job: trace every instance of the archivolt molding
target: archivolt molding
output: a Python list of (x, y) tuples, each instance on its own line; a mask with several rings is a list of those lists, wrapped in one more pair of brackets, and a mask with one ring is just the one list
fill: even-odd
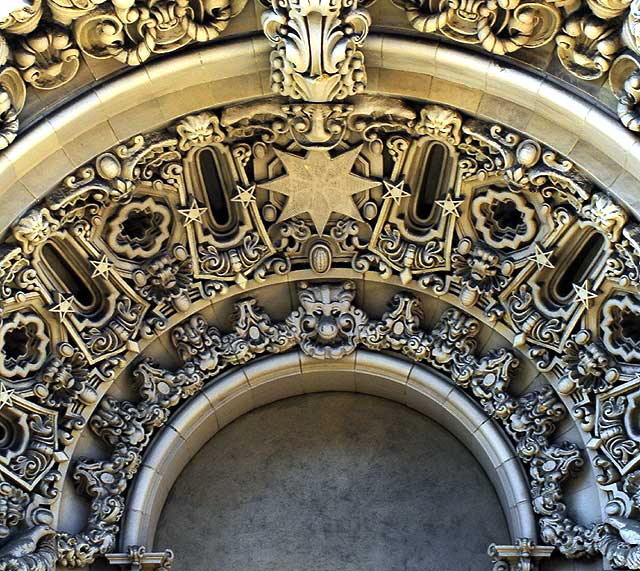
[[(0, 149), (14, 141), (19, 126), (18, 116), (24, 104), (25, 84), (43, 90), (55, 89), (68, 83), (78, 73), (81, 52), (92, 58), (113, 59), (130, 66), (139, 66), (154, 56), (173, 52), (192, 44), (208, 43), (218, 38), (231, 19), (243, 10), (247, 0), (39, 0), (28, 0), (24, 6), (13, 11), (0, 23)], [(439, 34), (456, 43), (476, 45), (492, 54), (502, 55), (555, 43), (557, 57), (567, 71), (581, 81), (607, 79), (618, 102), (618, 114), (625, 127), (632, 131), (640, 131), (638, 82), (640, 59), (636, 31), (639, 9), (631, 0), (589, 0), (481, 1), (397, 0), (396, 5), (405, 10), (409, 22), (420, 32)], [(271, 55), (271, 86), (276, 94), (313, 102), (339, 100), (365, 92), (367, 77), (362, 48), (372, 23), (367, 8), (373, 1), (346, 0), (338, 2), (313, 1), (263, 0), (262, 24), (265, 35), (273, 47)]]
[[(136, 137), (108, 151), (74, 173), (14, 224), (0, 258), (4, 370), (0, 416), (21, 444), (2, 449), (2, 496), (11, 508), (0, 532), (6, 541), (0, 549), (0, 569), (33, 569), (35, 559), (46, 569), (61, 481), (79, 434), (86, 424), (111, 450), (109, 459), (74, 459), (70, 472), (79, 489), (92, 500), (87, 530), (78, 534), (56, 532), (59, 565), (83, 566), (114, 549), (128, 484), (154, 431), (167, 423), (172, 409), (226, 369), (246, 362), (261, 354), (298, 349), (312, 359), (342, 359), (359, 348), (399, 351), (412, 360), (445, 371), (455, 385), (468, 391), (508, 433), (529, 473), (531, 494), (543, 541), (570, 558), (603, 555), (610, 566), (640, 569), (634, 530), (639, 508), (637, 487), (640, 434), (637, 423), (639, 363), (627, 347), (636, 345), (639, 316), (636, 310), (639, 286), (638, 225), (606, 191), (599, 189), (570, 161), (533, 140), (498, 125), (479, 121), (452, 108), (358, 95), (339, 103), (299, 103), (275, 98), (185, 117), (162, 129)], [(276, 323), (249, 298), (238, 303), (233, 331), (223, 333), (189, 313), (218, 295), (305, 269), (319, 278), (341, 268), (413, 287), (455, 301), (459, 308), (447, 311), (435, 329), (424, 331), (417, 299), (403, 292), (379, 320), (354, 305), (354, 284), (326, 282), (300, 285), (297, 310)], [(568, 412), (580, 427), (607, 503), (607, 520), (585, 527), (574, 522), (563, 501), (563, 484), (584, 464), (583, 453), (574, 445), (551, 440), (558, 421)], [(519, 358), (511, 351), (476, 352), (477, 321), (464, 308), (510, 336), (554, 386), (516, 397), (508, 385)], [(170, 332), (183, 366), (172, 371), (144, 358), (133, 368), (140, 399), (123, 401), (101, 394), (150, 341), (177, 324)], [(300, 186), (298, 170), (308, 171), (308, 189)], [(26, 556), (22, 547), (27, 539), (33, 550)], [(15, 423), (16, 414), (32, 420)]]
[(343, 359), (325, 359), (310, 370), (307, 354), (297, 350), (247, 363), (217, 377), (215, 382), (205, 384), (200, 395), (187, 401), (153, 439), (144, 455), (141, 468), (132, 484), (119, 542), (122, 551), (130, 545), (153, 545), (157, 522), (168, 493), (176, 478), (202, 445), (215, 435), (217, 431), (248, 411), (277, 399), (329, 390), (345, 390), (375, 395), (405, 404), (438, 421), (464, 443), (468, 444), (494, 483), (508, 521), (512, 537), (536, 537), (536, 524), (526, 477), (515, 457), (515, 452), (505, 433), (499, 429), (477, 405), (442, 376), (422, 366), (415, 366), (397, 357), (359, 348)]
[(457, 386), (468, 389), (489, 416), (500, 419), (515, 442), (517, 456), (529, 467), (533, 510), (540, 515), (541, 535), (574, 557), (597, 553), (600, 535), (614, 541), (602, 523), (589, 530), (574, 524), (568, 517), (562, 499), (562, 483), (583, 465), (578, 447), (569, 443), (551, 444), (550, 437), (566, 411), (549, 386), (514, 399), (506, 392), (510, 376), (519, 363), (511, 351), (500, 349), (478, 356), (474, 337), (479, 329), (477, 321), (455, 308), (446, 311), (431, 332), (421, 330), (422, 310), (415, 297), (406, 293), (397, 294), (380, 320), (373, 320), (354, 305), (355, 285), (350, 281), (338, 283), (300, 284), (298, 308), (283, 321), (274, 323), (251, 297), (235, 305), (235, 320), (232, 332), (225, 335), (196, 314), (172, 330), (172, 341), (183, 363), (181, 369), (169, 371), (148, 360), (142, 361), (132, 373), (139, 383), (141, 402), (120, 401), (106, 396), (90, 419), (90, 426), (114, 452), (107, 461), (80, 460), (75, 469), (75, 477), (93, 500), (88, 530), (78, 535), (58, 534), (60, 563), (73, 567), (89, 564), (97, 555), (115, 547), (117, 523), (124, 508), (124, 493), (128, 480), (135, 474), (153, 430), (168, 423), (170, 409), (186, 398), (200, 392), (205, 384), (229, 367), (243, 364), (264, 353), (282, 353), (296, 346), (311, 359), (343, 359), (361, 346), (377, 351), (388, 349), (400, 352), (413, 361), (426, 363), (445, 372)]

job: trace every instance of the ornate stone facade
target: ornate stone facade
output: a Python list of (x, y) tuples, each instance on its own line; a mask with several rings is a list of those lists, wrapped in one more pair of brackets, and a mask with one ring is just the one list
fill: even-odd
[[(537, 518), (538, 536), (512, 538), (512, 545), (487, 546), (494, 571), (544, 569), (549, 556), (600, 561), (604, 569), (640, 569), (640, 240), (635, 181), (619, 183), (602, 157), (594, 174), (558, 151), (564, 141), (543, 141), (485, 118), (492, 114), (466, 101), (444, 105), (413, 98), (385, 97), (372, 88), (385, 64), (365, 56), (373, 2), (272, 1), (260, 17), (270, 48), (267, 96), (184, 113), (164, 110), (162, 121), (83, 162), (62, 151), (74, 168), (51, 188), (42, 170), (26, 210), (8, 225), (0, 247), (0, 571), (85, 568), (100, 560), (129, 569), (172, 569), (173, 554), (121, 544), (120, 532), (131, 482), (141, 473), (148, 446), (184, 402), (198, 398), (225, 373), (263, 356), (295, 351), (312, 362), (352, 359), (359, 349), (394, 352), (413, 365), (445, 374), (453, 392), (470, 396), (487, 422), (503, 431), (527, 480), (528, 509)], [(19, 132), (18, 117), (29, 97), (74, 82), (84, 55), (134, 66), (189, 45), (214, 41), (246, 4), (200, 0), (31, 0), (0, 21), (0, 148), (36, 136)], [(624, 126), (639, 131), (640, 63), (636, 41), (638, 10), (633, 2), (403, 2), (398, 3), (415, 29), (500, 56), (554, 45), (560, 64), (580, 82), (609, 78)], [(574, 482), (594, 475), (603, 513), (594, 521), (582, 521), (568, 493)], [(261, 308), (261, 288), (290, 283), (293, 306), (283, 312), (277, 301)], [(387, 309), (369, 307), (359, 289), (370, 283), (385, 284)], [(86, 522), (65, 525), (66, 497), (85, 499)], [(22, 174), (19, 153), (13, 146), (0, 156)], [(518, 368), (532, 370), (532, 387), (518, 387)], [(483, 340), (481, 327), (494, 331), (500, 342)], [(577, 427), (577, 442), (565, 438), (566, 425)], [(156, 342), (165, 346), (162, 358), (152, 351)], [(441, 315), (427, 324), (438, 303)]]
[[(10, 512), (3, 529), (7, 542), (0, 550), (0, 568), (49, 568), (54, 538), (59, 566), (80, 567), (117, 550), (116, 540), (129, 482), (137, 474), (146, 445), (180, 402), (198, 392), (222, 371), (265, 353), (279, 353), (297, 347), (312, 359), (345, 359), (358, 347), (399, 352), (411, 360), (442, 371), (505, 428), (528, 472), (533, 510), (538, 515), (542, 542), (570, 558), (601, 556), (616, 568), (640, 568), (635, 540), (626, 530), (635, 526), (639, 436), (635, 429), (639, 369), (635, 353), (640, 277), (634, 239), (637, 223), (604, 191), (595, 187), (572, 163), (534, 140), (442, 107), (356, 95), (337, 108), (334, 103), (293, 105), (279, 99), (182, 118), (161, 131), (144, 134), (95, 158), (14, 223), (2, 254), (3, 404), (0, 419), (20, 445), (3, 449), (0, 466)], [(283, 320), (273, 320), (251, 297), (237, 298), (231, 331), (221, 331), (193, 310), (229, 292), (301, 270), (309, 278), (341, 270), (407, 285), (454, 302), (431, 331), (424, 329), (421, 305), (413, 295), (401, 290), (379, 320), (356, 306), (353, 281), (299, 282), (298, 307)], [(563, 485), (585, 466), (585, 454), (574, 444), (551, 439), (559, 421), (568, 414), (580, 424), (603, 492), (609, 499), (606, 520), (586, 527), (575, 522), (563, 499)], [(67, 468), (77, 487), (92, 503), (84, 532), (52, 531), (56, 499), (75, 444), (85, 425), (111, 450), (107, 459), (77, 459)], [(463, 308), (507, 332), (523, 356), (502, 348), (480, 353), (475, 338), (480, 323)], [(508, 386), (521, 358), (529, 358), (550, 382), (541, 389), (514, 396)], [(167, 330), (183, 365), (170, 370), (144, 356), (144, 346)], [(140, 393), (131, 401), (103, 395), (114, 379), (131, 376)], [(294, 180), (309, 175), (309, 198)], [(30, 549), (11, 547), (30, 538)], [(496, 569), (507, 556), (496, 550)], [(332, 191), (322, 199), (321, 181)]]
[[(52, 90), (68, 84), (78, 74), (81, 53), (95, 60), (111, 59), (127, 66), (139, 66), (151, 58), (190, 46), (214, 41), (245, 8), (246, 1), (174, 0), (25, 0), (21, 7), (0, 13), (0, 146), (11, 144), (18, 130), (18, 116), (24, 105), (26, 85), (42, 90)], [(588, 82), (606, 80), (617, 101), (617, 112), (622, 123), (632, 131), (640, 130), (638, 102), (640, 98), (640, 53), (637, 40), (639, 9), (631, 0), (550, 1), (454, 2), (399, 0), (395, 4), (405, 12), (408, 23), (419, 32), (440, 35), (459, 44), (473, 45), (498, 56), (553, 46), (558, 61), (566, 72), (589, 88)], [(308, 101), (325, 102), (362, 93), (368, 83), (362, 47), (372, 22), (367, 9), (373, 2), (348, 1), (336, 4), (321, 1), (265, 3), (261, 19), (265, 35), (273, 46), (271, 84), (274, 93)]]

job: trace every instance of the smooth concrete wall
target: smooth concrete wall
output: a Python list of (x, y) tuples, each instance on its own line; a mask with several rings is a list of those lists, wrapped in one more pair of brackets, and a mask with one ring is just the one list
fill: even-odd
[(175, 550), (177, 568), (192, 571), (347, 571), (386, 570), (484, 571), (491, 566), (485, 552), (490, 542), (509, 543), (508, 527), (494, 489), (476, 459), (454, 436), (425, 416), (402, 405), (371, 396), (348, 393), (321, 393), (286, 399), (248, 413), (218, 432), (195, 456), (176, 480), (160, 517), (155, 548)]

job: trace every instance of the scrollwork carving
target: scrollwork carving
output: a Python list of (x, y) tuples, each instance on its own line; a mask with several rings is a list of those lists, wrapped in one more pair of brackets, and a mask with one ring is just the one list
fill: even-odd
[(370, 18), (366, 10), (358, 7), (357, 0), (340, 0), (336, 2), (304, 0), (300, 3), (272, 1), (270, 9), (263, 13), (262, 23), (265, 34), (274, 47), (271, 57), (272, 73), (272, 90), (278, 94), (313, 102), (331, 101), (362, 93), (366, 84), (366, 76), (363, 53), (357, 48), (365, 41), (370, 24)]
[[(0, 336), (18, 332), (0, 351), (4, 387), (0, 415), (11, 427), (26, 415), (37, 430), (17, 436), (28, 454), (3, 449), (0, 465), (7, 498), (6, 541), (28, 528), (51, 524), (28, 515), (37, 512), (41, 485), (58, 490), (52, 476), (85, 424), (110, 449), (110, 458), (73, 460), (75, 480), (92, 505), (86, 530), (58, 535), (59, 565), (82, 566), (113, 550), (127, 487), (154, 432), (168, 421), (172, 410), (221, 372), (265, 354), (298, 349), (312, 359), (335, 359), (351, 355), (359, 347), (400, 352), (408, 359), (442, 371), (509, 432), (519, 459), (527, 468), (542, 539), (569, 557), (604, 556), (614, 562), (632, 549), (614, 525), (577, 525), (563, 499), (564, 486), (585, 460), (577, 445), (555, 441), (555, 429), (568, 410), (588, 442), (590, 458), (614, 516), (634, 520), (635, 495), (629, 474), (637, 471), (640, 446), (640, 383), (637, 377), (636, 301), (640, 270), (638, 222), (604, 190), (598, 188), (570, 161), (532, 139), (441, 106), (360, 96), (341, 102), (294, 103), (275, 98), (177, 120), (174, 124), (116, 146), (75, 172), (15, 222), (0, 253)], [(301, 284), (295, 310), (276, 322), (254, 297), (235, 297), (231, 328), (227, 332), (188, 312), (220, 295), (237, 295), (266, 281), (314, 279), (311, 270), (328, 282)], [(382, 317), (369, 315), (358, 306), (357, 290), (354, 270), (394, 284), (405, 283), (450, 305), (433, 328), (425, 328), (421, 303), (410, 292), (397, 293)], [(519, 396), (509, 388), (520, 360), (506, 348), (478, 352), (479, 318), (495, 326), (536, 365), (550, 383)], [(170, 371), (143, 354), (148, 343), (168, 327), (182, 366)], [(432, 162), (426, 172), (438, 172), (438, 189), (425, 200), (420, 217), (413, 216), (418, 195), (424, 198), (425, 148), (440, 152), (440, 168)], [(138, 398), (125, 402), (104, 391), (120, 375), (130, 376)], [(198, 153), (209, 153), (211, 169), (203, 175)], [(329, 172), (342, 196), (326, 191)], [(228, 224), (213, 220), (224, 208)], [(327, 196), (322, 209), (312, 200)], [(46, 344), (38, 324), (45, 321)]]
[(472, 44), (478, 44), (491, 53), (502, 54), (510, 53), (522, 48), (532, 48), (542, 46), (553, 38), (561, 22), (561, 13), (555, 5), (538, 2), (523, 3), (518, 1), (492, 3), (487, 1), (458, 3), (454, 2), (437, 3), (432, 1), (420, 2), (402, 0), (394, 3), (406, 11), (408, 20), (418, 31), (431, 33), (438, 32), (456, 41)]
[[(225, 336), (200, 317), (191, 317), (189, 323), (174, 328), (173, 339), (184, 364), (182, 369), (172, 372), (160, 368), (149, 361), (140, 364), (135, 374), (139, 381), (141, 401), (136, 403), (105, 398), (91, 421), (92, 429), (114, 448), (112, 460), (92, 464), (84, 461), (76, 467), (76, 477), (94, 499), (92, 527), (78, 537), (63, 536), (63, 555), (69, 563), (80, 561), (70, 553), (91, 553), (81, 562), (86, 563), (112, 545), (123, 502), (124, 489), (149, 438), (150, 431), (166, 422), (171, 408), (201, 388), (204, 382), (228, 366), (243, 363), (264, 352), (279, 352), (296, 345), (313, 359), (340, 359), (361, 344), (374, 350), (389, 349), (401, 351), (414, 361), (427, 363), (449, 373), (454, 383), (468, 390), (490, 414), (502, 420), (515, 441), (519, 456), (530, 466), (534, 509), (543, 516), (541, 520), (546, 538), (565, 552), (575, 555), (595, 550), (591, 530), (573, 527), (574, 542), (581, 542), (581, 548), (569, 546), (565, 537), (572, 524), (563, 505), (561, 483), (583, 464), (577, 446), (568, 443), (551, 444), (550, 439), (565, 411), (550, 387), (514, 398), (508, 392), (509, 383), (518, 361), (510, 351), (502, 349), (478, 356), (475, 338), (479, 330), (479, 322), (456, 309), (448, 309), (431, 333), (421, 329), (422, 310), (416, 299), (406, 292), (395, 295), (389, 309), (378, 322), (353, 305), (355, 288), (352, 282), (329, 284), (301, 284), (299, 291), (300, 307), (280, 323), (273, 323), (253, 300), (241, 300), (236, 307), (234, 330)], [(113, 527), (105, 528), (100, 508), (108, 497)], [(126, 471), (115, 472), (115, 461), (121, 462), (125, 449), (129, 452)], [(113, 475), (100, 484), (104, 470)]]

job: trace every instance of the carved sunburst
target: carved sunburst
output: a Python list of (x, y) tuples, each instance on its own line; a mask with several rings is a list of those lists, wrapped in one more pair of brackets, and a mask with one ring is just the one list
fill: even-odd
[(332, 213), (340, 214), (358, 220), (362, 220), (353, 200), (353, 195), (380, 186), (380, 182), (371, 180), (355, 175), (351, 171), (362, 147), (359, 146), (333, 158), (327, 151), (311, 150), (303, 157), (280, 151), (276, 149), (276, 153), (286, 169), (286, 174), (276, 180), (261, 184), (263, 188), (280, 193), (289, 198), (278, 221), (283, 221), (304, 213), (309, 215), (318, 233), (322, 233)]

